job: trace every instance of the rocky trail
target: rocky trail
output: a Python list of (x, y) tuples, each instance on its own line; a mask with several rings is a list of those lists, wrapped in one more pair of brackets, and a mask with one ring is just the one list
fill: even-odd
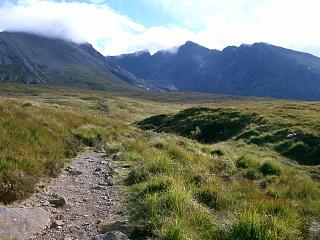
[(113, 179), (116, 167), (124, 168), (128, 167), (120, 165), (116, 166), (106, 155), (105, 150), (99, 151), (88, 151), (78, 155), (69, 167), (65, 168), (59, 176), (47, 184), (45, 183), (40, 184), (35, 194), (15, 208), (0, 208), (0, 237), (15, 237), (19, 240), (25, 239), (40, 240), (53, 240), (120, 239), (127, 239), (126, 222), (122, 221), (116, 221), (111, 224), (109, 232), (103, 234), (99, 233), (98, 224), (100, 221), (107, 220), (114, 221), (121, 211), (123, 201), (119, 188), (113, 185)]

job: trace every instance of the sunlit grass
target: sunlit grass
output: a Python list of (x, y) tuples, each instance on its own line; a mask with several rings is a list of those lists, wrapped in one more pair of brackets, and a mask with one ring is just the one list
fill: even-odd
[[(104, 145), (110, 155), (116, 154), (115, 160), (128, 162), (131, 167), (124, 183), (128, 189), (128, 215), (134, 227), (131, 238), (136, 239), (254, 239), (317, 239), (320, 233), (316, 231), (320, 221), (320, 171), (316, 157), (319, 149), (318, 141), (320, 129), (320, 104), (311, 102), (269, 101), (258, 99), (232, 98), (183, 93), (158, 95), (134, 96), (130, 93), (119, 95), (108, 92), (93, 92), (52, 87), (45, 87), (13, 85), (0, 85), (0, 168), (0, 194), (2, 202), (7, 202), (28, 197), (41, 177), (56, 176), (65, 163), (85, 146), (93, 147)], [(184, 127), (186, 116), (182, 114), (172, 122), (174, 127), (165, 129), (168, 133), (139, 130), (132, 123), (160, 113), (167, 115), (199, 105), (219, 110), (208, 116), (203, 112), (195, 118), (207, 127), (205, 132), (201, 124), (191, 125), (190, 129)], [(286, 136), (293, 132), (302, 139), (296, 142)], [(220, 129), (210, 130), (212, 126), (227, 126), (222, 134)], [(312, 155), (304, 153), (310, 146), (312, 151)], [(311, 162), (304, 156), (314, 156)], [(203, 136), (211, 141), (203, 141)], [(302, 160), (308, 160), (308, 166)], [(180, 129), (186, 130), (182, 135)], [(193, 115), (187, 118), (193, 120)], [(214, 134), (220, 134), (217, 139)]]

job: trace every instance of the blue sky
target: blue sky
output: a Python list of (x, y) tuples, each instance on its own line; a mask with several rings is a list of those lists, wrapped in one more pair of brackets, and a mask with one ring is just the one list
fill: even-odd
[(0, 30), (15, 31), (23, 31), (51, 37), (57, 37), (73, 41), (78, 43), (89, 42), (105, 55), (114, 55), (148, 49), (152, 53), (164, 49), (173, 49), (189, 40), (193, 41), (210, 48), (221, 49), (230, 45), (239, 45), (243, 43), (265, 42), (302, 51), (306, 51), (320, 56), (320, 35), (317, 30), (320, 19), (320, 1), (316, 0), (183, 0), (90, 0), (84, 1), (70, 0), (0, 0)]
[(175, 25), (173, 24), (179, 25), (179, 22), (175, 20), (175, 19), (160, 8), (155, 7), (151, 4), (144, 0), (138, 0), (134, 1), (126, 0), (106, 0), (105, 2), (112, 8), (120, 13), (129, 17), (135, 21), (142, 24), (147, 27), (157, 26), (162, 25)]

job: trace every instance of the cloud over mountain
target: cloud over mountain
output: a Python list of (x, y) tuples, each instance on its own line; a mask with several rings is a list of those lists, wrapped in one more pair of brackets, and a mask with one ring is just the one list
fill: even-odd
[[(0, 9), (0, 29), (8, 31), (19, 31), (32, 33), (44, 36), (60, 38), (70, 40), (79, 43), (86, 42), (90, 42), (99, 50), (105, 54), (117, 54), (125, 52), (132, 52), (137, 50), (148, 49), (155, 51), (183, 43), (185, 39), (193, 35), (190, 31), (174, 27), (155, 27), (147, 28), (140, 24), (118, 13), (103, 3), (95, 2), (62, 2), (31, 0), (21, 0), (16, 3), (5, 2)], [(163, 36), (172, 36), (164, 39)]]
[(117, 11), (110, 7), (111, 0), (84, 0), (80, 1), (70, 0), (19, 0), (0, 2), (0, 30), (21, 31), (52, 37), (57, 37), (79, 42), (90, 42), (101, 52), (106, 55), (114, 55), (147, 49), (154, 52), (183, 44), (187, 39), (213, 49), (221, 49), (229, 45), (239, 45), (243, 43), (266, 42), (302, 51), (306, 51), (320, 56), (320, 34), (316, 31), (320, 16), (318, 12), (320, 5), (319, 1), (315, 0), (300, 1), (296, 0), (263, 0), (259, 1), (253, 0), (177, 0), (173, 1), (165, 0), (136, 0), (142, 6), (149, 6), (139, 9), (139, 14), (144, 15), (148, 11), (158, 12), (164, 16), (169, 16), (174, 19), (174, 24), (163, 24), (148, 26), (137, 19), (130, 19), (125, 11)]

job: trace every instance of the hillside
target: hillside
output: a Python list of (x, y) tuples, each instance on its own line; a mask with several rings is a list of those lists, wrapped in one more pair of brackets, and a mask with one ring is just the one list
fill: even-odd
[(178, 49), (176, 53), (165, 51), (160, 51), (153, 55), (148, 52), (141, 52), (111, 57), (107, 57), (108, 60), (119, 65), (123, 68), (149, 83), (166, 90), (177, 91), (193, 91), (217, 93), (246, 96), (255, 96), (277, 98), (311, 100), (320, 100), (320, 59), (310, 54), (295, 51), (263, 43), (256, 43), (252, 45), (242, 45), (238, 47), (231, 46), (226, 48), (221, 51), (208, 49), (192, 42), (187, 42)]
[(18, 33), (0, 32), (0, 82), (21, 82), (31, 84), (56, 84), (65, 86), (80, 87), (103, 90), (107, 88), (116, 91), (121, 91), (121, 89), (131, 89), (128, 84), (143, 87), (144, 83), (136, 78), (131, 74), (114, 64), (107, 63), (104, 57), (89, 44), (77, 44), (63, 40), (43, 37), (25, 33)]
[[(141, 161), (131, 173), (129, 182), (133, 187), (133, 217), (142, 224), (143, 233), (150, 237), (154, 233), (162, 239), (213, 239), (222, 240), (237, 239), (241, 240), (250, 239), (264, 240), (279, 239), (319, 239), (319, 233), (319, 212), (318, 203), (319, 189), (319, 152), (320, 148), (319, 133), (319, 103), (269, 102), (257, 101), (249, 103), (232, 102), (232, 104), (214, 105), (210, 104), (206, 107), (189, 108), (173, 114), (161, 114), (137, 122), (138, 127), (148, 131), (140, 137), (140, 141), (131, 142), (127, 148), (127, 156), (131, 156)], [(188, 138), (182, 138), (176, 135), (181, 135)]]
[[(117, 219), (124, 219), (130, 223), (125, 233), (132, 239), (215, 239), (220, 240), (239, 239), (276, 240), (280, 239), (311, 240), (319, 239), (320, 210), (319, 172), (319, 103), (239, 98), (215, 95), (207, 102), (203, 101), (210, 95), (200, 95), (167, 93), (159, 97), (159, 93), (148, 93), (146, 97), (136, 97), (131, 94), (103, 92), (40, 85), (0, 84), (0, 146), (2, 150), (0, 156), (0, 202), (4, 204), (31, 197), (25, 201), (31, 206), (40, 206), (52, 212), (51, 220), (59, 222), (61, 228), (48, 228), (35, 239), (61, 239), (69, 237), (80, 239), (100, 233), (110, 233), (110, 215), (117, 214)], [(68, 208), (56, 208), (47, 203), (49, 193), (62, 194), (69, 199)], [(98, 190), (91, 187), (106, 182), (112, 181), (113, 186), (100, 186)], [(125, 199), (123, 206), (114, 196), (115, 191)], [(80, 153), (84, 151), (93, 151), (99, 149), (98, 153)], [(103, 158), (95, 157), (102, 149)], [(89, 211), (80, 217), (77, 213)], [(8, 207), (17, 207), (16, 202)], [(62, 172), (58, 178), (50, 179)], [(76, 176), (78, 169), (83, 173)], [(113, 203), (117, 208), (109, 208)], [(72, 159), (78, 152), (78, 158)], [(96, 175), (96, 169), (102, 173)], [(114, 169), (109, 166), (119, 166)]]

